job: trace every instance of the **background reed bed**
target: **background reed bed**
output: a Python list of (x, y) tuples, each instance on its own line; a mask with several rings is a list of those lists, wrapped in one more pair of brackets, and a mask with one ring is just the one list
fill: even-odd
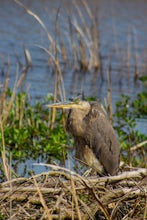
[[(64, 5), (64, 1), (60, 4), (56, 11), (54, 28), (51, 30), (47, 27), (41, 18), (34, 12), (30, 9), (26, 7), (23, 3), (18, 0), (14, 0), (20, 7), (24, 9), (25, 13), (33, 17), (40, 26), (46, 35), (48, 40), (48, 46), (40, 45), (34, 45), (47, 53), (48, 59), (48, 66), (51, 72), (56, 74), (57, 70), (61, 78), (58, 83), (58, 87), (59, 92), (55, 92), (55, 96), (58, 94), (58, 97), (54, 97), (56, 100), (58, 99), (62, 100), (66, 98), (66, 96), (62, 78), (64, 77), (64, 73), (70, 71), (74, 73), (82, 74), (84, 78), (85, 73), (93, 74), (96, 72), (98, 75), (99, 81), (103, 82), (108, 78), (106, 73), (110, 63), (113, 72), (117, 69), (120, 86), (122, 86), (124, 76), (124, 72), (127, 72), (126, 76), (129, 82), (130, 76), (130, 71), (134, 76), (134, 81), (140, 77), (145, 74), (145, 68), (144, 64), (141, 64), (137, 49), (138, 45), (137, 33), (133, 27), (128, 28), (128, 33), (126, 37), (128, 41), (123, 51), (118, 44), (117, 39), (116, 27), (114, 21), (112, 26), (114, 38), (114, 48), (107, 57), (104, 57), (101, 43), (99, 27), (99, 20), (98, 16), (99, 12), (99, 8), (92, 9), (86, 1), (80, 0), (78, 4), (72, 2), (71, 5), (74, 14), (72, 14), (70, 9), (67, 9)], [(64, 8), (64, 14), (61, 12)]]
[[(82, 5), (84, 9), (83, 11), (77, 4), (72, 3), (78, 17), (78, 18), (70, 16), (70, 11), (66, 11), (67, 16), (67, 20), (62, 21), (68, 23), (64, 32), (61, 24), (62, 19), (60, 14), (60, 20), (59, 17), (61, 7), (58, 8), (56, 16), (55, 27), (55, 39), (45, 25), (39, 16), (34, 12), (26, 7), (23, 3), (18, 0), (13, 0), (24, 9), (26, 13), (30, 15), (40, 24), (42, 28), (45, 32), (47, 36), (49, 44), (49, 48), (44, 48), (43, 46), (37, 45), (46, 51), (49, 56), (48, 64), (54, 66), (55, 62), (61, 64), (61, 63), (65, 64), (70, 65), (68, 57), (72, 56), (72, 60), (75, 71), (78, 70), (91, 71), (93, 68), (95, 71), (99, 69), (101, 65), (100, 60), (101, 62), (100, 55), (100, 43), (98, 27), (98, 18), (93, 15), (91, 10), (86, 2), (82, 0), (80, 1), (80, 5)], [(67, 42), (69, 42), (68, 45), (71, 49), (67, 49)], [(69, 53), (71, 50), (71, 56)], [(64, 5), (61, 6), (64, 7)]]

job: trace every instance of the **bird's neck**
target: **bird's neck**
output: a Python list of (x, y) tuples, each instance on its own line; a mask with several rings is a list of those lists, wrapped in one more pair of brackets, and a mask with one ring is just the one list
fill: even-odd
[(73, 133), (73, 136), (82, 136), (85, 132), (86, 127), (85, 120), (84, 121), (85, 114), (82, 114), (84, 113), (80, 111), (79, 113), (79, 110), (74, 109), (74, 111), (73, 109), (70, 115), (70, 126), (71, 126), (69, 130), (72, 135)]

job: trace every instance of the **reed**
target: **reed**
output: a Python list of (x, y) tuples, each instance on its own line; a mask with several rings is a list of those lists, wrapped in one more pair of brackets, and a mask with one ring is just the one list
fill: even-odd
[(139, 79), (139, 71), (138, 66), (139, 68), (138, 62), (139, 64), (139, 58), (137, 50), (138, 46), (137, 39), (137, 34), (135, 30), (133, 28), (133, 40), (134, 54), (134, 67), (135, 65), (134, 70), (134, 79), (135, 81)]
[(78, 20), (75, 18), (73, 18), (71, 23), (73, 27), (73, 31), (75, 32), (75, 42), (79, 41), (77, 50), (78, 56), (78, 61), (80, 65), (80, 70), (84, 69), (86, 71), (91, 71), (92, 69), (97, 70), (100, 68), (100, 42), (98, 30), (98, 20), (94, 17), (92, 12), (90, 8), (86, 2), (81, 0), (82, 1), (80, 1), (84, 9), (84, 12), (82, 12), (81, 8), (75, 4), (76, 5), (74, 5), (78, 15)]
[(113, 123), (113, 113), (112, 102), (111, 95), (112, 97), (111, 92), (111, 66), (110, 63), (107, 71), (107, 83), (108, 81), (107, 89), (107, 93), (108, 107), (109, 120), (112, 125)]
[[(3, 174), (3, 178), (9, 180), (13, 177), (16, 177), (17, 175), (12, 169), (11, 164), (15, 159), (20, 160), (24, 160), (24, 158), (28, 158), (30, 153), (32, 155), (31, 151), (37, 151), (33, 154), (33, 158), (37, 153), (38, 158), (38, 151), (40, 151), (40, 155), (44, 155), (43, 151), (48, 152), (50, 151), (52, 155), (60, 156), (64, 158), (66, 153), (65, 146), (66, 135), (63, 128), (61, 128), (61, 123), (54, 125), (55, 131), (51, 131), (51, 127), (53, 115), (48, 110), (44, 105), (40, 103), (36, 103), (33, 107), (29, 102), (28, 94), (22, 91), (21, 89), (24, 78), (23, 72), (20, 72), (20, 76), (18, 78), (18, 67), (17, 65), (16, 75), (16, 79), (12, 91), (10, 91), (9, 86), (9, 70), (6, 74), (6, 77), (3, 83), (3, 87), (0, 94), (1, 99), (1, 103), (0, 126), (0, 143), (1, 165), (1, 169)], [(60, 76), (60, 70), (57, 63), (57, 83), (59, 79), (63, 80)], [(54, 97), (50, 96), (46, 98), (45, 104), (46, 103), (53, 101)], [(58, 114), (58, 122), (63, 120), (62, 114)], [(28, 147), (31, 150), (28, 153)]]
[[(34, 18), (40, 25), (43, 30), (46, 34), (48, 41), (48, 47), (46, 48), (42, 45), (35, 45), (47, 52), (48, 56), (48, 65), (56, 75), (56, 69), (58, 64), (58, 70), (60, 67), (60, 74), (64, 72), (66, 66), (70, 67), (74, 73), (79, 72), (85, 73), (87, 72), (92, 73), (93, 71), (99, 73), (102, 81), (105, 79), (104, 74), (105, 67), (103, 65), (103, 60), (101, 48), (101, 41), (99, 31), (99, 21), (98, 17), (99, 13), (99, 8), (93, 9), (90, 6), (86, 1), (80, 0), (77, 5), (75, 1), (70, 4), (74, 13), (64, 7), (64, 2), (57, 8), (55, 24), (54, 33), (48, 29), (43, 21), (38, 15), (28, 8), (19, 0), (14, 0), (19, 6), (23, 8), (26, 13)], [(132, 57), (134, 56), (134, 80), (138, 79), (140, 75), (139, 60), (137, 49), (138, 48), (137, 35), (133, 29), (133, 35), (129, 26), (128, 31), (128, 42), (127, 55), (120, 50), (117, 38), (118, 33), (116, 31), (116, 27), (114, 19), (112, 21), (113, 23), (112, 28), (114, 39), (114, 48), (112, 48), (114, 52), (113, 56), (114, 60), (118, 61), (118, 70), (120, 87), (122, 82), (124, 69), (123, 68), (124, 65), (123, 60), (125, 60), (127, 69), (126, 71), (129, 78), (130, 66), (133, 72), (131, 65), (132, 65)], [(29, 65), (32, 65), (30, 57), (27, 50), (25, 50), (26, 61), (27, 61)], [(63, 95), (62, 92), (64, 91), (58, 89), (58, 93), (61, 100)], [(65, 9), (64, 18), (60, 12), (62, 7)], [(112, 6), (112, 14), (115, 13)], [(65, 24), (64, 29), (63, 28), (63, 23)], [(111, 60), (113, 64), (113, 61), (111, 56)], [(63, 81), (60, 86), (62, 87)], [(134, 55), (132, 53), (133, 50)], [(114, 68), (112, 65), (112, 69)], [(58, 77), (62, 78), (61, 76)]]
[[(64, 63), (69, 64), (70, 61), (66, 58), (73, 56), (74, 68), (75, 71), (80, 70), (89, 71), (89, 72), (93, 70), (97, 71), (102, 65), (101, 63), (102, 61), (100, 53), (100, 40), (98, 28), (98, 19), (93, 15), (93, 11), (85, 1), (80, 0), (80, 5), (82, 6), (82, 10), (75, 2), (72, 6), (76, 11), (78, 18), (74, 17), (71, 17), (70, 12), (67, 11), (67, 23), (68, 21), (67, 32), (68, 34), (65, 35), (63, 30), (61, 30), (61, 26), (58, 17), (58, 13), (60, 13), (60, 9), (59, 7), (56, 14), (55, 29), (55, 40), (40, 17), (35, 13), (31, 10), (26, 7), (23, 3), (18, 0), (14, 0), (18, 5), (24, 9), (26, 13), (30, 15), (40, 24), (42, 28), (45, 32), (49, 41), (49, 48), (44, 50), (49, 54), (49, 64), (54, 66), (55, 62), (54, 64), (52, 57), (56, 58), (59, 64)], [(28, 52), (27, 54), (25, 50), (25, 54), (27, 58), (27, 62), (31, 65), (31, 61)], [(69, 46), (71, 47), (71, 50), (66, 49), (66, 42), (70, 42)], [(42, 45), (40, 48), (44, 48)]]
[[(11, 165), (11, 161), (12, 159), (10, 155), (10, 164), (7, 157), (7, 152), (5, 146), (5, 139), (4, 137), (5, 127), (7, 124), (8, 118), (13, 105), (14, 101), (16, 97), (16, 93), (18, 88), (22, 82), (24, 78), (24, 73), (21, 74), (19, 78), (17, 77), (18, 73), (16, 73), (16, 78), (12, 92), (10, 97), (8, 100), (7, 96), (9, 84), (9, 78), (10, 72), (9, 74), (10, 68), (10, 63), (7, 70), (5, 79), (3, 83), (3, 89), (1, 90), (0, 97), (1, 101), (0, 112), (0, 126), (1, 138), (2, 142), (1, 143), (1, 147), (2, 163), (5, 176), (7, 180), (10, 180), (12, 171)], [(23, 112), (25, 109), (23, 105), (22, 105), (20, 111), (18, 110), (16, 110), (16, 120), (18, 116), (18, 111), (19, 113), (19, 120), (20, 126), (22, 123)], [(8, 153), (11, 154), (11, 152)]]

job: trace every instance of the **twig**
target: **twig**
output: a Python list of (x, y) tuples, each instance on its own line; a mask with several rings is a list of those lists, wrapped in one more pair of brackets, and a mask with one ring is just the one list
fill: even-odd
[(96, 193), (93, 187), (92, 187), (85, 181), (83, 181), (86, 186), (91, 192), (95, 198), (100, 209), (104, 214), (106, 218), (106, 220), (111, 220), (110, 216), (106, 208), (105, 207)]
[(144, 196), (144, 198), (147, 193), (147, 187), (146, 185), (143, 189), (135, 188), (128, 188), (126, 187), (118, 189), (113, 189), (115, 190), (111, 191), (105, 195), (102, 199), (102, 203), (104, 204), (108, 204), (109, 202), (113, 203), (111, 202), (115, 199), (121, 200), (119, 199), (123, 196), (125, 196), (125, 199), (131, 198), (137, 196)]
[(51, 44), (55, 42), (54, 41), (52, 37), (49, 33), (45, 25), (41, 19), (40, 20), (39, 16), (27, 8), (23, 3), (18, 0), (14, 0), (14, 2), (15, 2), (25, 10), (27, 14), (28, 14), (35, 18), (38, 23), (39, 23), (46, 33)]
[(101, 182), (105, 183), (109, 183), (118, 182), (125, 179), (137, 178), (141, 178), (142, 177), (147, 176), (147, 169), (143, 168), (138, 168), (137, 170), (124, 172), (123, 173), (116, 176), (101, 177), (96, 179), (90, 180), (92, 182), (103, 183)]
[(52, 220), (52, 217), (48, 208), (46, 204), (41, 191), (35, 178), (33, 176), (35, 186), (36, 186), (38, 192), (42, 205), (43, 206), (45, 210), (49, 220)]
[(75, 185), (71, 174), (71, 185), (73, 198), (75, 202), (75, 206), (77, 213), (78, 219), (81, 220), (82, 220), (80, 210), (78, 204), (78, 199), (76, 194)]
[[(108, 220), (113, 219), (120, 211), (121, 206), (126, 203), (130, 206), (129, 210), (122, 217), (131, 215), (132, 219), (136, 214), (136, 210), (143, 215), (146, 216), (146, 208), (144, 209), (146, 203), (145, 198), (147, 194), (147, 187), (146, 182), (147, 174), (146, 169), (141, 168), (137, 170), (129, 172), (125, 172), (117, 176), (97, 177), (98, 176), (87, 178), (83, 177), (68, 169), (50, 164), (49, 165), (53, 170), (39, 174), (27, 179), (23, 178), (19, 178), (15, 180), (7, 181), (0, 184), (0, 210), (4, 210), (9, 205), (10, 201), (14, 204), (21, 204), (24, 209), (20, 209), (18, 206), (12, 207), (12, 213), (16, 212), (15, 217), (24, 215), (25, 210), (30, 216), (35, 216), (35, 210), (42, 218), (55, 219), (66, 217), (65, 218), (89, 219), (94, 220), (95, 216), (101, 214)], [(142, 205), (139, 208), (138, 205), (134, 206), (132, 201), (136, 202), (140, 201)], [(131, 184), (124, 184), (125, 179), (131, 179)], [(36, 205), (42, 205), (42, 211), (36, 208)], [(13, 187), (12, 189), (10, 186), (10, 182)], [(56, 210), (56, 216), (53, 214)], [(79, 198), (81, 194), (83, 197)], [(142, 180), (141, 178), (145, 176)]]
[(51, 164), (38, 163), (34, 163), (33, 165), (37, 165), (50, 167), (55, 170), (62, 170), (67, 172), (71, 174), (72, 175), (74, 175), (80, 178), (81, 179), (82, 179), (84, 178), (77, 173), (66, 168)]
[[(15, 186), (15, 190), (13, 189), (15, 192), (16, 194), (16, 192), (19, 193), (23, 192), (27, 193), (31, 193), (38, 192), (38, 188), (37, 188), (33, 186), (30, 186), (26, 187), (18, 187), (17, 190)], [(59, 187), (56, 189), (52, 188), (44, 187), (40, 189), (41, 192), (46, 194), (47, 193), (53, 193), (57, 194), (57, 193), (61, 192), (62, 188), (60, 187)], [(5, 193), (10, 192), (11, 188), (12, 187), (3, 187), (5, 188), (0, 188), (0, 193)]]
[(147, 144), (147, 140), (144, 141), (130, 148), (131, 153), (132, 152), (137, 150), (146, 144)]
[(146, 197), (146, 201), (144, 213), (143, 218), (143, 220), (146, 220), (147, 214), (147, 195)]

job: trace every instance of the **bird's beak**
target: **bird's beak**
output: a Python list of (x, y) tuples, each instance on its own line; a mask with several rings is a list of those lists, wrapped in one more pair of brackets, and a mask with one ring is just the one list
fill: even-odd
[(67, 109), (80, 108), (80, 106), (78, 102), (74, 101), (69, 101), (71, 102), (64, 102), (60, 103), (62, 102), (56, 103), (55, 103), (47, 105), (47, 107), (52, 108), (56, 108)]

